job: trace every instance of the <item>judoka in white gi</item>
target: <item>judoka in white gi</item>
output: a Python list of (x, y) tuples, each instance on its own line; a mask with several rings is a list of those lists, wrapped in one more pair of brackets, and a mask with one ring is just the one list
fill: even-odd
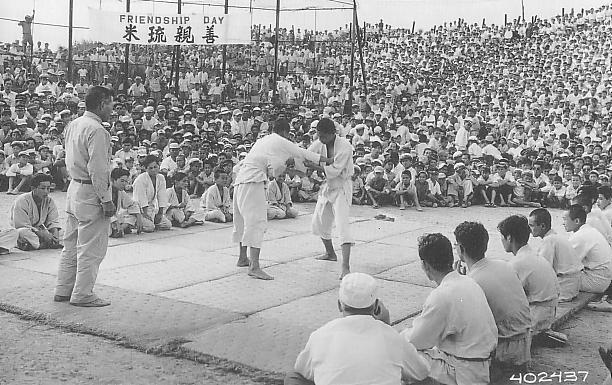
[(168, 220), (170, 220), (173, 225), (183, 228), (189, 227), (195, 225), (200, 225), (204, 222), (193, 215), (196, 211), (196, 207), (192, 203), (186, 188), (187, 183), (187, 175), (182, 172), (176, 172), (172, 177), (174, 183), (173, 187), (167, 188), (168, 206), (165, 215)]
[[(262, 271), (259, 264), (259, 257), (267, 220), (267, 207), (265, 187), (269, 177), (283, 172), (288, 165), (294, 164), (296, 158), (300, 160), (304, 159), (314, 162), (328, 162), (327, 158), (302, 148), (287, 139), (291, 127), (285, 119), (279, 119), (274, 122), (273, 133), (257, 140), (245, 159), (236, 177), (233, 200), (234, 225), (233, 240), (240, 244), (240, 252), (237, 266), (249, 266), (248, 274), (255, 278), (267, 280), (273, 279), (273, 277)], [(250, 262), (247, 256), (247, 248), (249, 249)]]
[(119, 238), (135, 229), (139, 235), (142, 231), (149, 232), (154, 232), (154, 227), (151, 223), (147, 226), (143, 226), (143, 222), (140, 207), (130, 196), (124, 189), (129, 183), (130, 172), (127, 169), (117, 168), (111, 171), (112, 200), (116, 208), (116, 213), (110, 220), (110, 236), (114, 238)]
[(18, 231), (18, 238), (17, 243), (19, 249), (26, 250), (35, 250), (43, 248), (60, 248), (64, 247), (59, 243), (59, 232), (60, 228), (58, 211), (54, 201), (48, 196), (51, 187), (52, 177), (45, 174), (36, 174), (31, 181), (32, 192), (27, 193), (20, 196), (15, 200), (12, 206), (10, 216), (10, 223)]
[(133, 198), (140, 206), (143, 217), (143, 225), (149, 227), (153, 224), (156, 229), (167, 230), (173, 226), (164, 214), (165, 210), (169, 205), (166, 187), (165, 177), (159, 173), (159, 159), (153, 155), (148, 155), (142, 163), (145, 171), (136, 178), (133, 184)]
[(267, 216), (268, 220), (290, 218), (296, 218), (298, 215), (298, 211), (292, 206), (291, 193), (287, 184), (285, 181), (286, 173), (281, 173), (269, 181), (266, 195), (267, 195), (268, 206), (267, 211)]
[(325, 166), (309, 163), (304, 163), (308, 167), (324, 171), (326, 179), (321, 187), (315, 209), (312, 218), (312, 232), (321, 238), (327, 254), (317, 259), (321, 260), (336, 261), (337, 257), (331, 239), (331, 232), (334, 221), (340, 236), (340, 241), (342, 249), (342, 259), (341, 278), (350, 272), (350, 259), (351, 247), (354, 241), (350, 231), (349, 218), (349, 213), (352, 202), (352, 182), (351, 177), (354, 171), (353, 160), (353, 148), (349, 141), (336, 135), (335, 123), (329, 118), (322, 118), (317, 125), (318, 140), (311, 145), (309, 150), (318, 153), (323, 157), (330, 157), (334, 162)]
[(232, 205), (229, 188), (227, 187), (229, 179), (228, 173), (223, 168), (217, 168), (214, 172), (214, 177), (215, 183), (206, 190), (201, 199), (200, 204), (204, 212), (204, 219), (208, 221), (225, 223), (233, 221)]

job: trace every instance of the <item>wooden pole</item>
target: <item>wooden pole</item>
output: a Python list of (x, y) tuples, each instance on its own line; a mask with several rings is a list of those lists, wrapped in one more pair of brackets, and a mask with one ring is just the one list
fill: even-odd
[(68, 81), (71, 82), (73, 81), (73, 23), (73, 0), (69, 0), (69, 22), (68, 45)]
[[(124, 71), (124, 88), (123, 90), (126, 96), (127, 96), (128, 89), (129, 85), (128, 86), (129, 68), (129, 52), (130, 44), (126, 42), (125, 49)], [(130, 13), (130, 0), (126, 0), (126, 13)]]
[(415, 31), (415, 27), (416, 21), (413, 20), (412, 27), (412, 33), (413, 35)]
[[(225, 80), (226, 70), (226, 61), (227, 49), (227, 45), (223, 45), (222, 58), (222, 82), (226, 81)], [(228, 5), (228, 0), (225, 0), (224, 12), (227, 16), (228, 12), (229, 4)]]
[(505, 27), (507, 24), (507, 20), (508, 16), (506, 13), (504, 16), (504, 23)]
[(278, 73), (278, 57), (279, 35), (279, 31), (280, 9), (280, 0), (277, 0), (276, 5), (276, 21), (275, 40), (274, 59), (273, 90), (273, 102), (278, 104), (278, 89), (277, 85)]
[[(181, 50), (180, 45), (175, 46), (176, 54), (176, 68), (174, 76), (175, 76), (174, 92), (177, 97), (178, 97), (179, 93), (179, 86), (178, 84), (179, 80), (180, 64), (181, 54)], [(182, 0), (178, 0), (177, 5), (178, 14), (182, 14)]]
[[(365, 69), (365, 65), (363, 55), (363, 46), (359, 32), (357, 30), (357, 36), (358, 48), (360, 57), (360, 61), (362, 76), (364, 91), (365, 94), (367, 95), (368, 92), (367, 87)], [(358, 21), (356, 0), (353, 0), (354, 16), (354, 22), (357, 27), (359, 25)]]

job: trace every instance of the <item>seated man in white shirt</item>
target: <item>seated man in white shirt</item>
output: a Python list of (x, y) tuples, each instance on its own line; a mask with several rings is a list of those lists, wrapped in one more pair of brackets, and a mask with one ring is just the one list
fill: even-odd
[(586, 223), (587, 214), (583, 206), (577, 205), (572, 205), (564, 214), (564, 225), (566, 230), (571, 233), (569, 239), (584, 267), (581, 273), (581, 291), (596, 293), (600, 293), (609, 292), (612, 279), (612, 272), (611, 268), (612, 260), (612, 249), (602, 234), (590, 225)]
[(429, 372), (429, 366), (412, 345), (403, 338), (389, 324), (389, 314), (377, 296), (377, 281), (372, 277), (363, 273), (349, 273), (343, 279), (340, 286), (338, 306), (344, 317), (331, 321), (312, 333), (304, 349), (297, 358), (294, 371), (286, 375), (284, 385), (306, 385), (377, 384), (401, 385), (402, 380), (424, 380)]
[(550, 264), (540, 256), (528, 245), (530, 230), (527, 218), (521, 215), (512, 215), (501, 221), (498, 225), (498, 229), (501, 235), (501, 242), (506, 252), (511, 252), (515, 256), (510, 259), (510, 263), (518, 274), (529, 303), (532, 322), (532, 337), (549, 330), (555, 318), (559, 295), (559, 286), (555, 272)]
[(484, 293), (480, 286), (471, 278), (461, 275), (453, 270), (453, 248), (450, 241), (440, 233), (425, 235), (419, 239), (419, 256), (422, 262), (422, 268), (429, 279), (437, 284), (437, 288), (430, 293), (424, 304), (422, 313), (414, 321), (412, 327), (400, 333), (418, 349), (431, 366), (429, 377), (442, 384), (470, 385), (475, 384), (489, 384), (489, 368), (497, 342), (497, 329), (494, 318)]
[(532, 211), (529, 215), (528, 221), (533, 237), (543, 238), (537, 253), (549, 262), (555, 271), (560, 288), (560, 301), (570, 301), (578, 295), (580, 288), (580, 273), (582, 269), (582, 264), (578, 258), (574, 249), (568, 240), (566, 235), (557, 234), (551, 227), (551, 216), (549, 211), (543, 208), (539, 208)]
[(492, 373), (508, 372), (513, 373), (525, 368), (531, 358), (530, 350), (531, 342), (530, 330), (532, 322), (528, 301), (517, 273), (510, 264), (502, 260), (484, 257), (488, 246), (489, 235), (482, 223), (472, 222), (462, 222), (454, 231), (456, 242), (456, 250), (461, 261), (456, 267), (462, 273), (467, 273), (483, 290), (497, 326), (498, 332), (498, 341), (494, 359), (492, 365)]

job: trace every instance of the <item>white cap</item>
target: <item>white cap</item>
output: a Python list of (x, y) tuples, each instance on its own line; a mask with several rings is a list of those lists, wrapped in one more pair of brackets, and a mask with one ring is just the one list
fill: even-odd
[(377, 284), (375, 279), (370, 275), (363, 273), (350, 273), (343, 278), (340, 286), (339, 295), (339, 299), (344, 305), (359, 309), (367, 308), (374, 304), (377, 298)]
[(374, 172), (377, 173), (384, 173), (384, 168), (381, 166), (377, 166), (374, 168)]

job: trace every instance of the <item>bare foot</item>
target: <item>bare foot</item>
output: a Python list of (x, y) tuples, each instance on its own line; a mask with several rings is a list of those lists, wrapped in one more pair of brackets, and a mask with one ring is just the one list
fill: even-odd
[(250, 263), (249, 259), (244, 258), (246, 259), (239, 258), (238, 262), (237, 263), (237, 267), (247, 267), (251, 264)]
[(344, 277), (345, 276), (350, 273), (350, 270), (348, 269), (343, 269), (339, 278), (339, 280), (342, 280)]
[(317, 257), (314, 259), (325, 261), (337, 261), (337, 256), (335, 255), (324, 254), (322, 255)]
[(265, 280), (272, 280), (275, 278), (262, 271), (261, 269), (249, 269), (248, 274), (250, 276), (258, 279)]

